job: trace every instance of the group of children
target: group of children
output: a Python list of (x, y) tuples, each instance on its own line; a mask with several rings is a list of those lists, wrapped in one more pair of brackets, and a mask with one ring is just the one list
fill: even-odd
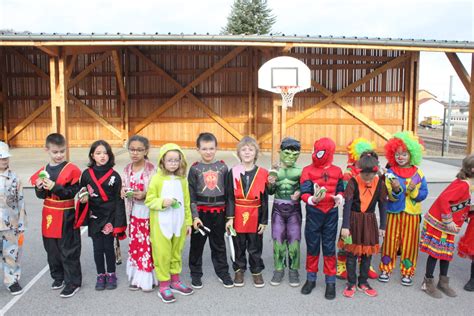
[[(66, 139), (56, 132), (47, 136), (45, 149), (51, 160), (30, 178), (38, 198), (44, 199), (42, 214), (42, 234), (54, 290), (62, 289), (60, 297), (71, 297), (80, 289), (82, 282), (80, 259), (81, 245), (80, 226), (86, 226), (93, 243), (93, 253), (97, 271), (96, 291), (117, 288), (115, 241), (126, 237), (128, 227), (129, 250), (126, 268), (130, 290), (152, 291), (156, 286), (162, 302), (169, 303), (176, 301), (174, 294), (189, 295), (203, 286), (202, 255), (208, 238), (215, 272), (225, 288), (244, 286), (247, 266), (251, 271), (254, 287), (266, 285), (261, 273), (265, 267), (262, 259), (263, 235), (268, 223), (268, 196), (274, 195), (271, 222), (273, 244), (274, 272), (270, 283), (276, 287), (282, 282), (287, 268), (290, 286), (299, 286), (300, 249), (302, 221), (301, 199), (306, 205), (306, 222), (304, 233), (307, 246), (306, 277), (301, 293), (307, 295), (315, 289), (321, 248), (326, 287), (325, 298), (336, 298), (336, 277), (348, 279), (343, 296), (353, 297), (357, 289), (372, 297), (378, 294), (368, 283), (368, 278), (377, 278), (382, 282), (388, 282), (400, 255), (401, 284), (412, 286), (419, 249), (429, 254), (422, 289), (432, 297), (457, 296), (449, 285), (448, 268), (455, 249), (454, 239), (463, 222), (471, 218), (466, 233), (459, 242), (459, 255), (472, 259), (471, 278), (464, 289), (474, 291), (474, 215), (470, 208), (471, 184), (474, 179), (474, 154), (466, 157), (456, 180), (442, 192), (422, 219), (421, 203), (428, 195), (426, 179), (418, 167), (421, 161), (423, 146), (410, 132), (399, 132), (385, 146), (388, 163), (385, 169), (381, 167), (373, 144), (361, 137), (348, 145), (348, 166), (345, 172), (333, 164), (336, 146), (333, 140), (323, 137), (314, 143), (311, 164), (303, 168), (295, 165), (301, 150), (300, 141), (289, 137), (282, 140), (280, 147), (280, 162), (269, 170), (256, 165), (260, 148), (254, 138), (245, 135), (237, 145), (238, 164), (229, 169), (223, 161), (216, 160), (217, 140), (212, 133), (200, 133), (195, 145), (202, 159), (188, 167), (185, 155), (178, 145), (170, 143), (161, 146), (157, 166), (148, 160), (149, 140), (135, 134), (127, 143), (131, 161), (121, 174), (114, 170), (115, 161), (111, 146), (104, 140), (95, 141), (90, 148), (88, 168), (81, 172), (79, 168), (66, 160)], [(0, 142), (0, 231), (3, 241), (5, 283), (12, 294), (21, 294), (19, 260), (26, 217), (21, 186), (16, 176), (8, 167), (9, 150), (6, 144)], [(187, 235), (191, 237), (189, 260), (191, 288), (181, 281), (182, 253)], [(382, 253), (378, 276), (371, 266), (371, 257)], [(433, 273), (438, 259), (440, 264), (440, 281), (435, 286)], [(230, 251), (234, 278), (229, 273), (226, 248)], [(342, 207), (342, 228), (338, 231), (339, 207)], [(339, 251), (336, 260), (336, 243)], [(384, 242), (379, 246), (380, 236)], [(378, 222), (375, 212), (378, 207)]]

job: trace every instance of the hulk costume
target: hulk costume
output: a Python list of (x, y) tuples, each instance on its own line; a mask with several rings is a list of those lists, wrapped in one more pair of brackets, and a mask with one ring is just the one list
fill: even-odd
[(299, 285), (298, 274), (298, 270), (300, 266), (300, 247), (302, 215), (300, 201), (299, 184), (302, 168), (295, 165), (300, 153), (301, 146), (299, 142), (292, 138), (284, 138), (280, 146), (280, 167), (277, 171), (276, 178), (276, 183), (268, 185), (268, 193), (274, 195), (274, 200), (272, 212), (272, 236), (274, 248), (274, 263), (275, 273), (271, 283), (275, 286), (279, 284), (284, 273), (285, 267), (288, 266), (290, 270), (290, 285), (296, 286)]

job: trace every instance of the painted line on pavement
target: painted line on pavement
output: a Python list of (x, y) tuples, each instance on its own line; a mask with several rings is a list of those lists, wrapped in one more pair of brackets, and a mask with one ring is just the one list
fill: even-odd
[[(14, 306), (14, 304), (18, 302), (29, 290), (48, 270), (49, 272), (49, 265), (46, 265), (29, 283), (25, 286), (22, 293), (13, 297), (0, 311), (0, 316), (4, 316), (6, 312)], [(81, 236), (87, 231), (87, 227), (83, 227), (81, 230)]]

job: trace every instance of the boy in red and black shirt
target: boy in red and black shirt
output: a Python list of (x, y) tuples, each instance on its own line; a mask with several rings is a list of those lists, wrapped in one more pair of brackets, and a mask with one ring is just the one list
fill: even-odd
[(71, 297), (80, 289), (82, 278), (80, 261), (81, 247), (81, 241), (80, 230), (74, 228), (76, 218), (74, 204), (74, 197), (80, 188), (80, 181), (81, 171), (77, 166), (65, 160), (66, 156), (66, 141), (63, 135), (54, 132), (46, 137), (46, 151), (50, 158), (50, 162), (35, 173), (30, 179), (31, 183), (35, 186), (35, 192), (37, 197), (44, 200), (42, 214), (42, 227), (43, 243), (46, 251), (51, 276), (54, 280), (51, 289), (55, 290), (62, 289), (60, 297)]

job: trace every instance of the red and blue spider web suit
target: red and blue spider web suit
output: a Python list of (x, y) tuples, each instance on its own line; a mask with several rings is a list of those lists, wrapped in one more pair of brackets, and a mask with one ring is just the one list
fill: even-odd
[[(318, 266), (321, 246), (323, 251), (324, 265), (323, 272), (325, 276), (327, 284), (335, 284), (336, 276), (336, 241), (338, 226), (338, 208), (335, 203), (335, 197), (339, 194), (341, 199), (344, 191), (342, 170), (338, 167), (332, 164), (335, 150), (335, 143), (329, 138), (321, 138), (314, 143), (314, 150), (312, 156), (313, 163), (305, 167), (302, 172), (300, 180), (302, 199), (306, 204), (306, 216), (305, 237), (307, 245), (307, 258), (306, 262), (307, 278), (307, 283), (312, 283), (312, 287), (314, 287), (318, 270)], [(315, 204), (312, 198), (314, 193), (314, 183), (327, 189), (326, 195), (322, 200)]]

